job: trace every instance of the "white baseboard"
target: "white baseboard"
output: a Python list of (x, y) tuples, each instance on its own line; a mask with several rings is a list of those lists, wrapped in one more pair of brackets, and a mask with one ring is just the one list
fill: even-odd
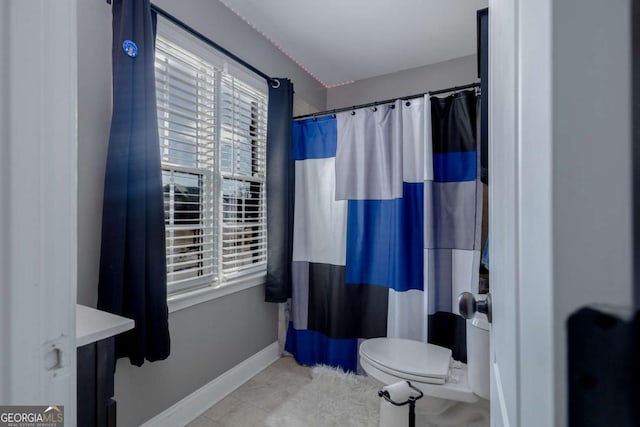
[(274, 342), (257, 353), (232, 368), (202, 387), (143, 424), (142, 427), (169, 427), (184, 426), (192, 421), (254, 376), (274, 362), (280, 357), (278, 349), (278, 342)]

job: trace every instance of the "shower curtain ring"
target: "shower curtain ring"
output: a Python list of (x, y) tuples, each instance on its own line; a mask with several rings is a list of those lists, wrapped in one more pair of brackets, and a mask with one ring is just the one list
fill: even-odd
[(276, 89), (280, 87), (280, 81), (272, 78), (270, 81), (272, 88)]

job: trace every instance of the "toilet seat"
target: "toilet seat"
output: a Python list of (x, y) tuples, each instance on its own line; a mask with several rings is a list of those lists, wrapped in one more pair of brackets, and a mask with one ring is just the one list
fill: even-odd
[(396, 338), (376, 338), (367, 340), (361, 344), (359, 351), (360, 357), (378, 369), (391, 375), (425, 383), (438, 384), (444, 384), (447, 378), (452, 353), (450, 349), (418, 341)]
[[(404, 380), (409, 380), (429, 397), (454, 401), (472, 403), (478, 401), (478, 397), (471, 390), (468, 383), (466, 363), (459, 368), (449, 368), (451, 354), (450, 350), (431, 344), (416, 341), (393, 338), (376, 338), (363, 341), (359, 348), (360, 364), (366, 373), (385, 384), (391, 384)], [(446, 361), (446, 367), (443, 375), (442, 358), (444, 354), (448, 354)], [(402, 365), (399, 360), (410, 359), (408, 365)], [(426, 360), (434, 354), (433, 365)], [(407, 340), (410, 344), (398, 342)], [(420, 354), (420, 349), (425, 352)], [(438, 350), (443, 349), (445, 353)], [(452, 378), (450, 382), (448, 375)], [(382, 349), (379, 353), (377, 349)]]

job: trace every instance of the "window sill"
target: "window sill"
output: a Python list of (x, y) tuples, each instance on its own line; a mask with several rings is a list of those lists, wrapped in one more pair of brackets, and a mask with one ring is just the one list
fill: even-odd
[(212, 300), (257, 286), (264, 284), (266, 277), (266, 273), (260, 273), (215, 287), (207, 287), (181, 293), (173, 296), (169, 296), (168, 301), (168, 308), (170, 313)]

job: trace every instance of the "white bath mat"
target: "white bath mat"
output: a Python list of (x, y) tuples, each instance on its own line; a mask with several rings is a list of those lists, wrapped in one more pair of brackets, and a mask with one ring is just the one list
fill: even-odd
[[(323, 366), (312, 367), (312, 381), (303, 387), (270, 414), (264, 423), (269, 427), (378, 427), (380, 402), (377, 392), (384, 386), (373, 378), (346, 373), (339, 369)], [(483, 400), (474, 404), (458, 404), (438, 416), (426, 416), (417, 412), (416, 424), (421, 427), (489, 427), (489, 403)]]
[(317, 366), (312, 369), (312, 381), (301, 389), (270, 414), (266, 421), (266, 425), (270, 427), (299, 427), (303, 426), (314, 427), (373, 427), (378, 425), (379, 399), (376, 393), (383, 385), (371, 378), (345, 373), (339, 369), (323, 366)]

